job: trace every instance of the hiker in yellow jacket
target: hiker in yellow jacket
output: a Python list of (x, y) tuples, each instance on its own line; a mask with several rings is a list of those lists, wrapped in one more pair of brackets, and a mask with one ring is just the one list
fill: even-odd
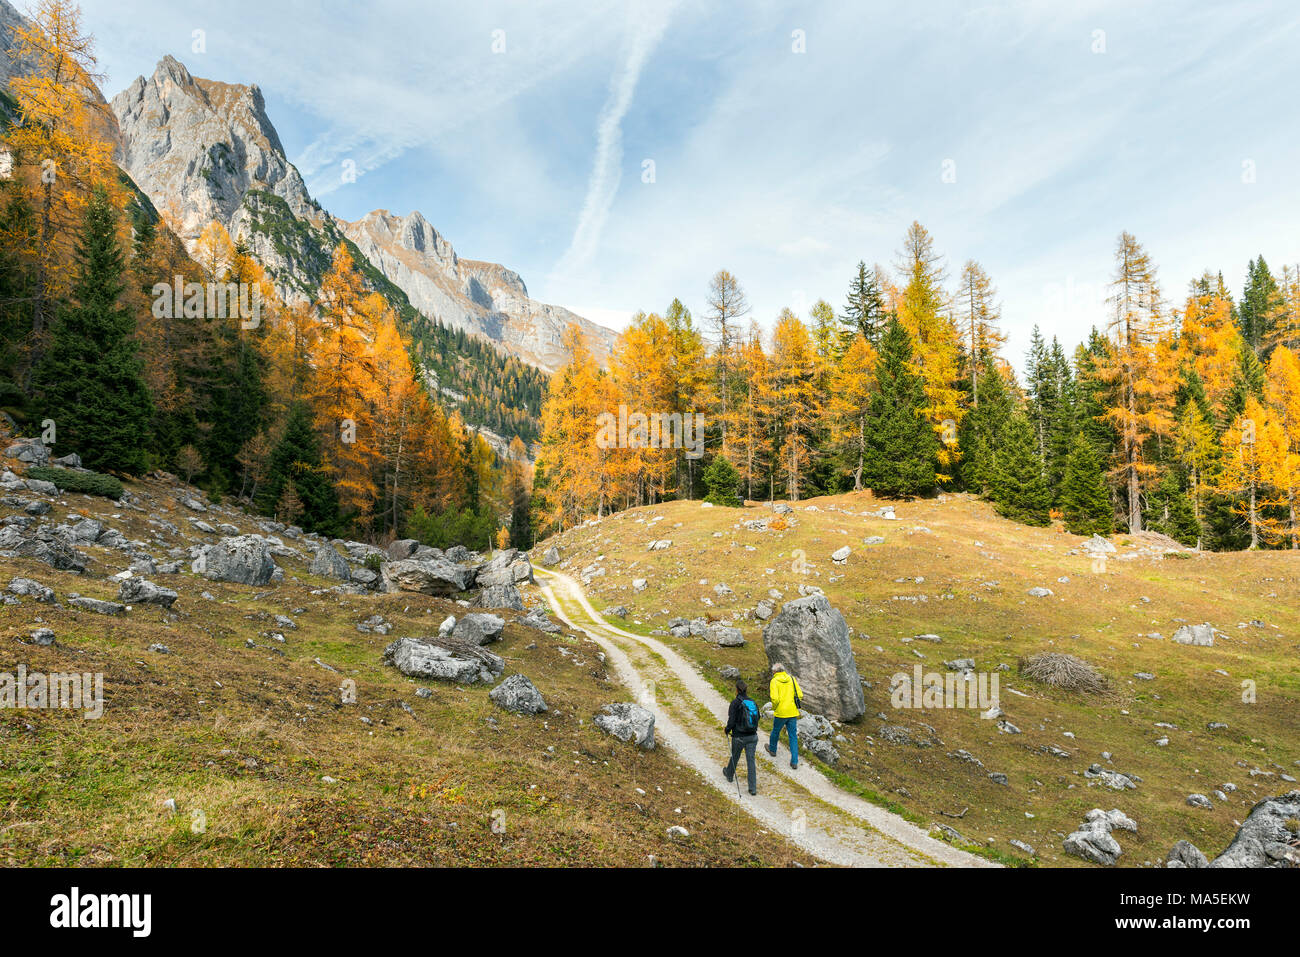
[(786, 728), (791, 757), (790, 767), (793, 769), (798, 767), (798, 746), (797, 725), (802, 692), (797, 680), (785, 671), (783, 665), (775, 663), (770, 667), (773, 672), (769, 688), (769, 696), (774, 708), (774, 723), (767, 748), (769, 755), (776, 757), (781, 729)]

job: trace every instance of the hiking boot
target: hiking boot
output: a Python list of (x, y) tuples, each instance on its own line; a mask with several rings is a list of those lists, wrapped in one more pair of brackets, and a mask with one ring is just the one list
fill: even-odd
[(728, 774), (727, 770), (725, 765), (722, 769), (723, 776), (728, 783), (733, 783), (734, 777)]
[(754, 790), (750, 790), (752, 791), (749, 791), (750, 796), (757, 796), (758, 791)]
[(777, 754), (777, 750), (769, 746), (765, 746), (765, 749), (770, 756), (775, 757)]
[(793, 770), (797, 770), (798, 766), (799, 765), (795, 762), (793, 760), (790, 764), (790, 768)]

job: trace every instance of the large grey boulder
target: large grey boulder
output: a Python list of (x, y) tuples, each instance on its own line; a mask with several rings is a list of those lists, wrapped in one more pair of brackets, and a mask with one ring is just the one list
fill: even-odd
[(368, 587), (375, 587), (381, 580), (381, 576), (367, 567), (359, 567), (351, 570), (350, 575), (350, 580), (358, 584)]
[(397, 539), (390, 543), (387, 550), (389, 559), (394, 560), (405, 560), (414, 557), (415, 553), (420, 546), (418, 541), (411, 539)]
[(512, 583), (490, 585), (482, 589), (476, 602), (479, 607), (509, 609), (517, 611), (524, 611), (525, 607), (519, 589)]
[(465, 615), (456, 621), (450, 633), (453, 638), (478, 647), (501, 639), (505, 623), (504, 619), (498, 616), (484, 613), (472, 613)]
[(351, 567), (348, 561), (336, 550), (332, 544), (324, 544), (317, 547), (313, 558), (308, 569), (309, 573), (342, 581), (348, 581), (351, 577)]
[(119, 601), (131, 605), (151, 604), (170, 609), (178, 597), (178, 593), (173, 590), (161, 587), (152, 582), (140, 577), (132, 577), (122, 581), (119, 590)]
[(268, 543), (261, 538), (250, 535), (222, 538), (216, 545), (204, 546), (192, 564), (192, 571), (211, 580), (258, 586), (266, 585), (271, 581), (276, 568)]
[(8, 590), (12, 594), (30, 597), (39, 602), (50, 604), (55, 604), (55, 594), (52, 589), (32, 579), (16, 577), (9, 583)]
[(71, 528), (72, 537), (75, 542), (87, 544), (94, 543), (103, 533), (105, 528), (102, 522), (88, 518), (84, 518)]
[(1090, 539), (1082, 543), (1082, 548), (1086, 551), (1095, 555), (1110, 554), (1116, 553), (1117, 549), (1113, 543), (1100, 535), (1094, 534)]
[(382, 567), (384, 591), (388, 592), (407, 591), (436, 596), (447, 596), (468, 590), (474, 585), (475, 570), (458, 564), (445, 558), (436, 558), (427, 560), (412, 559), (386, 562)]
[(557, 633), (562, 630), (561, 626), (551, 621), (544, 610), (540, 608), (532, 609), (526, 616), (518, 619), (517, 623), (523, 626), (548, 633)]
[(1208, 861), (1205, 855), (1196, 846), (1185, 840), (1179, 840), (1173, 846), (1167, 856), (1165, 867), (1170, 868), (1181, 868), (1196, 869), (1208, 867)]
[(746, 643), (741, 629), (719, 623), (709, 625), (705, 636), (708, 641), (723, 647), (740, 647)]
[(558, 546), (552, 546), (544, 552), (541, 562), (544, 566), (551, 567), (559, 564), (561, 558)]
[(1136, 832), (1138, 824), (1118, 809), (1107, 810), (1093, 809), (1087, 813), (1085, 822), (1064, 840), (1065, 852), (1105, 866), (1114, 865), (1122, 854), (1122, 848), (1110, 833), (1116, 829)]
[(594, 722), (600, 729), (622, 741), (633, 742), (636, 746), (645, 750), (651, 750), (655, 748), (654, 731), (655, 719), (653, 713), (634, 703), (622, 702), (604, 705), (601, 713), (594, 718)]
[(40, 438), (17, 438), (5, 451), (6, 456), (31, 465), (44, 466), (49, 464), (50, 456), (49, 451)]
[(57, 570), (81, 573), (85, 571), (88, 558), (61, 539), (51, 538), (48, 542), (37, 539), (28, 539), (21, 541), (13, 551), (17, 556), (31, 558), (42, 562)]
[(449, 638), (414, 638), (406, 637), (393, 642), (385, 650), (383, 659), (407, 676), (450, 681), (463, 684), (486, 683), (493, 681), (504, 672), (504, 660), (480, 648)]
[(524, 714), (537, 714), (546, 712), (548, 709), (543, 697), (529, 679), (521, 674), (513, 674), (489, 692), (489, 698), (500, 707), (508, 711)]
[(1195, 646), (1212, 647), (1214, 643), (1216, 630), (1212, 624), (1204, 623), (1195, 625), (1183, 625), (1174, 632), (1172, 639), (1176, 643)]
[(1214, 868), (1300, 868), (1300, 848), (1296, 843), (1300, 835), (1291, 829), (1300, 818), (1300, 788), (1274, 798), (1267, 798), (1254, 806), (1227, 849), (1207, 866)]
[(1080, 829), (1073, 832), (1065, 839), (1063, 846), (1065, 852), (1092, 862), (1107, 866), (1114, 865), (1122, 854), (1122, 849), (1116, 840), (1111, 836), (1109, 825), (1103, 821), (1088, 821)]
[(123, 614), (126, 610), (124, 605), (116, 603), (78, 595), (70, 595), (67, 600), (68, 604), (73, 607), (98, 614), (114, 616)]
[(866, 707), (860, 679), (852, 651), (849, 629), (841, 613), (832, 608), (825, 595), (815, 594), (786, 603), (762, 631), (764, 646), (769, 664), (780, 663), (799, 680), (805, 708), (835, 720), (844, 721), (854, 720), (865, 713)]
[(481, 587), (485, 587), (535, 581), (531, 564), (528, 555), (510, 547), (499, 552), (490, 560), (479, 567), (476, 578), (476, 584)]

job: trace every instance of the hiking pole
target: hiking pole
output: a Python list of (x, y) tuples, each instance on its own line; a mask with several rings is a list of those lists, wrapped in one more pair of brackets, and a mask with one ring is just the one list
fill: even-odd
[[(734, 750), (734, 744), (732, 736), (727, 734), (724, 729), (724, 736), (728, 743), (728, 766), (732, 765), (733, 754)], [(736, 785), (738, 801), (741, 799), (740, 789), (738, 776), (739, 772), (739, 765), (738, 759), (732, 769), (733, 777), (733, 781)]]

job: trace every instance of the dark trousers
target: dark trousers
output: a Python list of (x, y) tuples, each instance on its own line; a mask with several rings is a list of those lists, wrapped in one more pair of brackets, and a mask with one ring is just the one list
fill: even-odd
[(742, 749), (746, 755), (748, 788), (751, 795), (757, 795), (756, 750), (758, 737), (755, 733), (747, 735), (739, 735), (733, 734), (731, 738), (731, 753), (730, 760), (724, 771), (724, 775), (729, 782), (733, 781)]

